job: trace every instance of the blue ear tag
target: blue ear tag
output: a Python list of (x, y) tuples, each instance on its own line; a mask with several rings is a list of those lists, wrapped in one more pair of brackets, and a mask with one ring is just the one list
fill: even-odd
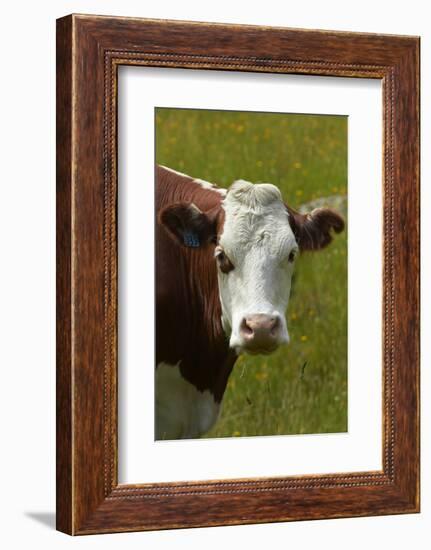
[(188, 231), (184, 231), (183, 235), (184, 245), (188, 247), (191, 247), (196, 248), (200, 246), (200, 242), (198, 237), (195, 233)]

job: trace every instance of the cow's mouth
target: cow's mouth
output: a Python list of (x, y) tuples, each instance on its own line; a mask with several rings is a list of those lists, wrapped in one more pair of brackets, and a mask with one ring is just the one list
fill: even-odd
[(257, 355), (269, 355), (276, 351), (279, 345), (275, 345), (267, 348), (252, 348), (245, 346), (238, 346), (236, 350), (238, 354), (246, 353), (246, 354), (254, 356)]

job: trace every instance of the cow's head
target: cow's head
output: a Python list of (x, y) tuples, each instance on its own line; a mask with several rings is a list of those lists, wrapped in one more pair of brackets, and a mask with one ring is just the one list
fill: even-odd
[(300, 251), (321, 249), (330, 243), (332, 229), (339, 233), (344, 227), (344, 221), (337, 213), (325, 208), (316, 209), (304, 216), (284, 204), (280, 191), (271, 184), (251, 184), (241, 180), (235, 182), (228, 190), (220, 206), (204, 213), (193, 204), (178, 203), (165, 208), (160, 215), (160, 221), (183, 246), (196, 248), (212, 246), (214, 253), (214, 261), (217, 266), (223, 328), (230, 339), (230, 345), (237, 353), (246, 352), (253, 354), (273, 352), (279, 345), (289, 341), (285, 315), (289, 299), (292, 276), (296, 259)]

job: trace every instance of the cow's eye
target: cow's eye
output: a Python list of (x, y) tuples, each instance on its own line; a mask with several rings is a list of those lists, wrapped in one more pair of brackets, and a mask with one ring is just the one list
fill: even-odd
[(233, 270), (234, 268), (233, 264), (223, 250), (219, 247), (217, 247), (215, 252), (215, 256), (219, 267), (222, 272), (226, 274)]
[(297, 251), (293, 250), (289, 253), (288, 260), (291, 263), (293, 263), (296, 257), (296, 252)]

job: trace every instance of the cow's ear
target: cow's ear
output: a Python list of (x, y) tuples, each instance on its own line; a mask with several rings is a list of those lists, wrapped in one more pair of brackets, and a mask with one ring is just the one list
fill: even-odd
[(208, 213), (202, 212), (194, 203), (176, 203), (163, 208), (158, 215), (159, 222), (178, 243), (186, 247), (197, 248), (205, 245), (216, 238), (216, 217), (212, 211)]
[(345, 225), (343, 218), (336, 212), (327, 208), (317, 208), (306, 214), (302, 214), (287, 206), (289, 214), (289, 221), (300, 249), (301, 250), (316, 250), (324, 248), (331, 242), (333, 237), (332, 232), (339, 233), (344, 229)]

